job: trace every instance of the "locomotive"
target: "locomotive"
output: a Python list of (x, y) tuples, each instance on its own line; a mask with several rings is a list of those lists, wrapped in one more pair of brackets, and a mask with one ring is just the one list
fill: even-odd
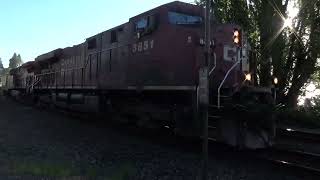
[[(204, 58), (204, 11), (203, 7), (176, 1), (161, 6), (130, 18), (128, 22), (88, 38), (83, 43), (70, 47), (57, 49), (39, 56), (33, 61), (24, 64), (20, 67), (11, 70), (7, 82), (7, 92), (14, 96), (31, 97), (34, 102), (43, 102), (70, 109), (80, 111), (101, 113), (106, 117), (113, 117), (126, 116), (129, 121), (146, 128), (166, 127), (171, 129), (179, 135), (198, 137), (202, 136), (202, 122), (198, 119), (199, 103), (199, 69)], [(209, 64), (210, 73), (209, 82), (209, 137), (237, 147), (252, 148), (264, 148), (272, 145), (275, 129), (271, 113), (264, 108), (256, 109), (260, 107), (269, 107), (273, 106), (271, 88), (256, 87), (253, 81), (254, 68), (250, 60), (250, 49), (245, 32), (241, 27), (235, 24), (223, 24), (211, 23), (211, 60)], [(264, 112), (263, 116), (259, 113), (262, 109)]]

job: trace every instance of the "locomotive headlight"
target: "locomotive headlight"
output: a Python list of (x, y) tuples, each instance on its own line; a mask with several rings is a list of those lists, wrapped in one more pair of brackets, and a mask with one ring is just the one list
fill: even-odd
[(273, 80), (273, 82), (276, 86), (278, 83), (278, 78), (276, 76)]
[(236, 29), (234, 29), (233, 34), (233, 41), (235, 45), (240, 46), (241, 46), (242, 42), (241, 44), (241, 34), (240, 30)]
[(249, 73), (245, 75), (245, 80), (247, 81), (251, 81), (252, 76), (251, 75), (250, 73)]
[(238, 37), (235, 37), (234, 39), (234, 43), (238, 44), (240, 41)]
[(234, 36), (237, 37), (239, 37), (240, 34), (238, 30), (235, 30), (234, 32)]

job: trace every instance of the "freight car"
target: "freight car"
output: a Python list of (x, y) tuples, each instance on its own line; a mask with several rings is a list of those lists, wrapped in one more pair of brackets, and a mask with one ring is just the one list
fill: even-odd
[[(62, 49), (58, 49), (39, 56), (33, 61), (11, 71), (12, 78), (14, 87), (9, 90), (23, 96), (33, 97), (33, 101), (40, 101), (76, 110), (104, 113), (107, 117), (112, 116), (130, 116), (129, 120), (140, 126), (152, 128), (163, 126), (170, 128), (180, 135), (201, 137), (202, 127), (198, 115), (198, 96), (199, 68), (204, 57), (204, 33), (203, 8), (195, 5), (175, 1), (156, 8), (131, 18), (126, 23), (86, 39), (85, 43)], [(251, 73), (255, 67), (250, 67), (249, 55), (250, 47), (247, 41), (245, 32), (240, 26), (233, 24), (218, 24), (213, 21), (212, 30), (210, 72), (210, 95), (209, 136), (231, 145), (250, 148), (263, 148), (271, 145), (274, 135), (274, 124), (271, 117), (271, 113), (265, 112), (261, 117), (257, 111), (257, 106), (266, 107), (272, 106), (271, 88), (263, 88), (254, 86)]]

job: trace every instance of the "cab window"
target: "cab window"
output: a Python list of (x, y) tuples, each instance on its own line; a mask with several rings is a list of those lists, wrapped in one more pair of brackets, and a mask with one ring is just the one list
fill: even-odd
[(151, 34), (157, 27), (157, 20), (156, 15), (152, 15), (150, 16), (144, 17), (140, 19), (134, 23), (135, 28), (135, 32), (139, 38), (146, 35)]
[(116, 30), (112, 30), (111, 32), (111, 36), (110, 41), (112, 43), (118, 42), (118, 39)]
[(174, 12), (169, 12), (168, 15), (170, 24), (181, 25), (196, 25), (201, 24), (203, 20), (202, 17), (198, 16), (195, 16), (182, 13)]
[(144, 18), (140, 19), (140, 20), (136, 22), (136, 31), (143, 30), (145, 30), (147, 28), (148, 24), (148, 18)]
[(91, 49), (95, 49), (97, 45), (96, 38), (95, 38), (88, 40), (88, 49), (90, 50)]

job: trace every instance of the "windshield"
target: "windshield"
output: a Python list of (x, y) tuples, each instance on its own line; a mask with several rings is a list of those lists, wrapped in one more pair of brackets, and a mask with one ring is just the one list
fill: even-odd
[(138, 30), (145, 29), (148, 25), (148, 20), (145, 18), (143, 18), (137, 22), (136, 25), (136, 30)]
[(187, 25), (201, 24), (202, 22), (202, 17), (198, 16), (189, 15), (175, 12), (169, 12), (168, 15), (169, 16), (169, 20), (170, 24)]

